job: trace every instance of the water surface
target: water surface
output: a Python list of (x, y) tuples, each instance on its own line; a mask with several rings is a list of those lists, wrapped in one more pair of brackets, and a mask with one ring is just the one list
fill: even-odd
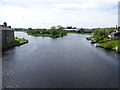
[(116, 52), (108, 50), (106, 50), (102, 48), (98, 48), (92, 45), (91, 44), (91, 43), (84, 38), (89, 37), (89, 35), (72, 34), (68, 34), (68, 36), (62, 37), (55, 39), (47, 37), (42, 37), (28, 36), (26, 33), (22, 32), (15, 32), (15, 36), (20, 37), (18, 38), (23, 38), (23, 37), (29, 40), (29, 43), (23, 45), (8, 49), (3, 52), (3, 87), (8, 88), (117, 88), (118, 80), (118, 56), (119, 56)]

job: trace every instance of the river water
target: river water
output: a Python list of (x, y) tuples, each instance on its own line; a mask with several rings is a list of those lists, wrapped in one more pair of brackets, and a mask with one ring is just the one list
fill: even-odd
[(29, 43), (19, 46), (8, 49), (4, 51), (3, 52), (3, 87), (6, 88), (117, 88), (118, 86), (118, 56), (120, 56), (120, 55), (113, 51), (102, 49), (104, 48), (98, 48), (94, 46), (88, 41), (84, 38), (91, 36), (90, 35), (70, 34), (67, 35), (69, 36), (62, 37), (55, 39), (47, 37), (40, 37), (30, 36), (23, 32), (15, 32), (15, 36), (21, 38), (25, 37), (24, 38), (29, 40)]

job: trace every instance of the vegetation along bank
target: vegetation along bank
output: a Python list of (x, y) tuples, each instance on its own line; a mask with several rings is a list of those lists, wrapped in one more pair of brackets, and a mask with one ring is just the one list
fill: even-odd
[(104, 47), (102, 48), (113, 50), (119, 53), (120, 53), (120, 39), (115, 37), (118, 37), (114, 35), (112, 38), (112, 35), (119, 32), (117, 30), (116, 28), (106, 28), (104, 29), (100, 29), (96, 30), (93, 32), (93, 36), (91, 37), (85, 38), (88, 40), (96, 40), (96, 42), (101, 46), (99, 47)]
[(13, 42), (10, 43), (3, 46), (3, 49), (11, 47), (18, 46), (23, 44), (28, 43), (28, 40), (27, 40), (23, 38), (19, 38), (15, 37)]

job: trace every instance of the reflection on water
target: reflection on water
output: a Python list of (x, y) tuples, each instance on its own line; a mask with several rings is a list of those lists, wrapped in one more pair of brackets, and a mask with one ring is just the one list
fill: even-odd
[(47, 37), (40, 37), (28, 36), (26, 33), (22, 32), (15, 32), (15, 36), (20, 37), (18, 38), (23, 38), (23, 37), (29, 40), (29, 43), (16, 47), (5, 50), (3, 54), (3, 87), (13, 88), (17, 87), (18, 88), (57, 88), (61, 87), (64, 88), (116, 88), (118, 83), (118, 56), (120, 56), (120, 55), (113, 51), (106, 50), (102, 48), (98, 48), (94, 47), (88, 40), (84, 39), (90, 35), (69, 34), (67, 36), (54, 39)]

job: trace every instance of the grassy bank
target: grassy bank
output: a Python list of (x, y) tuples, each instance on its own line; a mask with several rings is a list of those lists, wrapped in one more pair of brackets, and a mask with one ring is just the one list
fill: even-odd
[(114, 41), (107, 41), (103, 43), (99, 43), (101, 47), (105, 48), (106, 49), (110, 49), (116, 51), (120, 53), (120, 40), (116, 40)]
[(85, 39), (89, 40), (93, 40), (92, 39), (99, 41), (102, 41), (100, 40), (105, 41), (109, 40), (109, 38), (107, 37), (102, 36), (104, 37), (100, 36), (102, 37), (99, 36), (95, 36), (93, 37), (89, 37)]
[(81, 34), (90, 35), (94, 35), (90, 33), (84, 33), (72, 32), (67, 32), (69, 35), (69, 33), (74, 34)]
[(93, 39), (97, 41), (99, 43), (100, 47), (107, 49), (113, 50), (119, 53), (120, 53), (120, 40), (112, 40), (112, 41), (108, 39), (110, 38), (106, 37), (94, 36), (96, 37), (89, 37), (85, 39), (90, 40), (92, 40)]
[(3, 45), (3, 48), (7, 48), (17, 46), (27, 43), (28, 43), (28, 40), (27, 40), (23, 38), (15, 38), (14, 41), (6, 45)]

